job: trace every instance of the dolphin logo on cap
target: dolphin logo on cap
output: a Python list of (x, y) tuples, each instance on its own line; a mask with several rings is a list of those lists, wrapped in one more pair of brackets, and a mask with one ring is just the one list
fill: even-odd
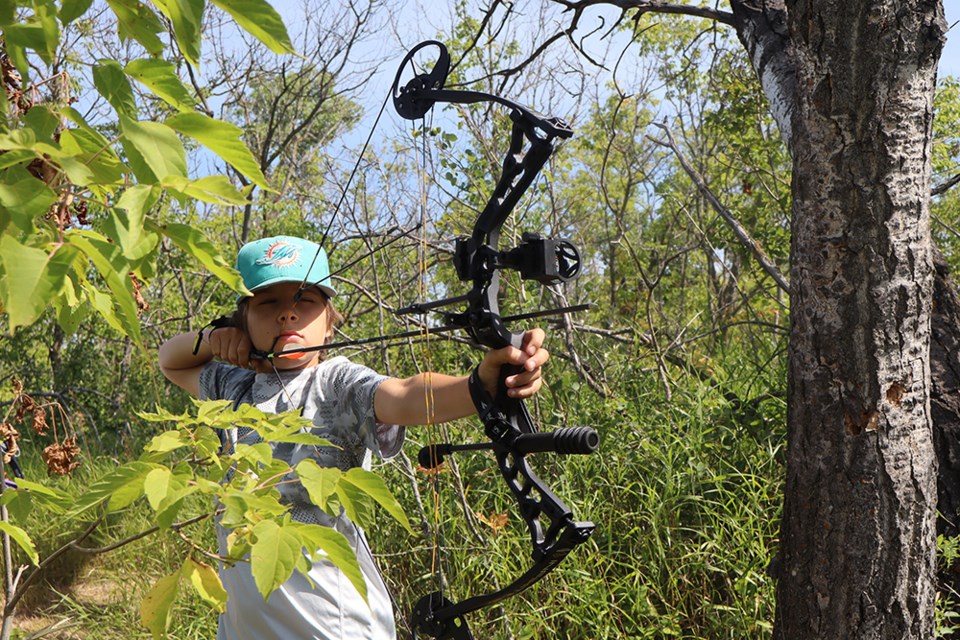
[(291, 266), (297, 263), (299, 259), (299, 247), (291, 243), (284, 241), (278, 241), (269, 247), (264, 256), (256, 261), (256, 265), (271, 265), (280, 268)]

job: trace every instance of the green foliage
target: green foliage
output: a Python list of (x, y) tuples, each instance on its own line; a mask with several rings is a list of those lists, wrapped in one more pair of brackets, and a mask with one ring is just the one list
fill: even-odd
[[(940, 589), (935, 614), (936, 637), (952, 638), (960, 629), (960, 613), (957, 609), (957, 602), (960, 597), (953, 589)], [(937, 535), (937, 549), (938, 553), (937, 562), (940, 571), (950, 572), (954, 571), (960, 556), (960, 538)]]
[[(197, 515), (189, 513), (198, 503), (223, 505), (215, 517), (220, 525), (231, 530), (226, 562), (250, 561), (253, 577), (264, 600), (296, 570), (307, 573), (311, 561), (322, 557), (336, 565), (365, 598), (366, 586), (351, 546), (336, 529), (292, 521), (276, 487), (299, 477), (320, 506), (336, 517), (342, 507), (353, 521), (363, 526), (371, 524), (378, 503), (407, 531), (413, 533), (403, 509), (377, 476), (361, 469), (321, 469), (307, 459), (293, 468), (273, 458), (270, 443), (291, 443), (315, 446), (333, 446), (312, 433), (313, 424), (296, 411), (268, 415), (246, 404), (232, 410), (228, 401), (196, 401), (196, 412), (176, 414), (163, 410), (140, 416), (150, 422), (176, 422), (176, 428), (153, 437), (138, 460), (122, 464), (98, 478), (78, 497), (28, 481), (2, 495), (2, 501), (17, 522), (25, 522), (36, 507), (57, 511), (63, 524), (80, 521), (91, 509), (101, 511), (103, 517), (128, 510), (144, 498), (161, 532), (177, 530)], [(178, 569), (159, 578), (144, 599), (140, 609), (142, 622), (156, 638), (165, 637), (181, 580), (191, 585), (202, 600), (221, 611), (227, 598), (215, 569), (195, 558), (195, 550), (185, 555)], [(231, 455), (222, 454), (216, 429), (253, 428), (264, 441), (254, 445), (239, 445)], [(33, 564), (40, 562), (37, 550), (25, 529), (5, 521), (0, 528), (12, 536)]]
[[(179, 48), (189, 64), (198, 64), (204, 2), (158, 2), (153, 6), (121, 0), (108, 3), (116, 17), (120, 39), (132, 39), (154, 56), (121, 63), (107, 58), (92, 66), (93, 87), (116, 111), (116, 122), (92, 123), (71, 106), (72, 97), (59, 88), (42, 97), (36, 88), (51, 85), (42, 72), (56, 67), (54, 57), (65, 29), (85, 14), (91, 3), (66, 3), (58, 12), (54, 2), (13, 3), (0, 18), (6, 48), (4, 97), (0, 123), (0, 147), (4, 160), (0, 169), (0, 282), (0, 304), (9, 332), (34, 323), (49, 306), (56, 306), (63, 330), (76, 330), (75, 314), (81, 307), (90, 307), (117, 330), (141, 343), (135, 278), (147, 282), (153, 274), (161, 240), (171, 229), (157, 222), (155, 206), (165, 193), (183, 202), (192, 198), (220, 204), (245, 204), (246, 198), (223, 176), (188, 177), (185, 148), (180, 135), (198, 141), (255, 183), (266, 188), (265, 178), (236, 127), (195, 112), (196, 101), (180, 78), (177, 63), (157, 57), (165, 49), (156, 34), (162, 30), (160, 14), (170, 21)], [(290, 52), (290, 43), (278, 14), (263, 1), (219, 3), (274, 51)], [(129, 79), (135, 80), (179, 113), (160, 121), (142, 120)], [(208, 264), (220, 258), (211, 245), (190, 241), (180, 243), (186, 252)], [(243, 290), (227, 265), (216, 272), (238, 291)], [(107, 284), (108, 296), (100, 288), (99, 281)]]
[[(948, 76), (939, 80), (934, 102), (933, 143), (933, 189), (950, 184), (960, 172), (960, 113), (960, 79)], [(932, 220), (931, 231), (937, 247), (944, 255), (954, 274), (960, 267), (960, 194), (955, 186), (932, 198), (931, 213)]]
[[(436, 111), (434, 120), (370, 149), (350, 190), (329, 144), (361, 120), (361, 109), (319, 57), (244, 77), (243, 92), (222, 108), (230, 123), (209, 118), (210, 89), (187, 80), (186, 67), (202, 60), (200, 2), (107, 0), (119, 35), (132, 49), (131, 59), (86, 58), (91, 87), (110, 110), (98, 120), (53, 91), (25, 110), (14, 87), (6, 86), (7, 116), (0, 137), (0, 326), (15, 337), (0, 343), (0, 379), (17, 372), (31, 389), (55, 391), (65, 403), (63, 430), (90, 441), (76, 477), (27, 481), (1, 499), (10, 511), (19, 562), (43, 561), (61, 541), (58, 523), (79, 527), (104, 514), (96, 545), (105, 545), (158, 526), (147, 553), (136, 543), (100, 557), (93, 569), (124, 582), (124, 596), (115, 607), (89, 607), (58, 585), (57, 615), (80, 620), (91, 637), (157, 636), (210, 638), (224, 597), (205, 551), (216, 544), (211, 518), (180, 528), (220, 503), (234, 559), (248, 555), (263, 594), (307, 563), (299, 548), (322, 549), (359, 579), (336, 532), (290, 521), (275, 486), (296, 475), (316, 504), (334, 514), (342, 510), (366, 526), (404, 620), (413, 602), (443, 581), (454, 599), (502, 587), (529, 567), (529, 536), (488, 456), (460, 456), (435, 475), (414, 468), (407, 457), (440, 434), (410, 428), (405, 456), (370, 473), (279, 463), (264, 443), (221, 455), (213, 424), (248, 424), (273, 441), (313, 441), (293, 416), (263, 416), (209, 404), (198, 412), (183, 393), (158, 378), (152, 349), (163, 340), (233, 309), (241, 284), (230, 266), (230, 248), (255, 235), (286, 233), (319, 239), (342, 195), (345, 203), (327, 244), (335, 270), (378, 244), (380, 230), (427, 219), (421, 241), (394, 246), (337, 274), (337, 307), (348, 316), (345, 336), (364, 337), (417, 326), (389, 313), (402, 305), (463, 292), (450, 263), (449, 238), (470, 229), (502, 164), (510, 123), (505, 111), (476, 104)], [(770, 638), (773, 615), (773, 577), (784, 475), (786, 297), (737, 241), (649, 125), (664, 120), (708, 186), (785, 272), (789, 253), (790, 163), (749, 66), (736, 43), (707, 23), (645, 15), (621, 22), (648, 74), (633, 85), (598, 86), (596, 95), (567, 95), (551, 102), (560, 69), (532, 63), (513, 77), (496, 74), (524, 60), (523, 42), (504, 31), (476, 40), (481, 23), (467, 2), (457, 2), (452, 36), (443, 36), (457, 62), (451, 82), (512, 97), (545, 113), (574, 116), (575, 137), (560, 150), (503, 229), (504, 246), (529, 229), (573, 239), (585, 256), (581, 278), (552, 291), (504, 277), (504, 308), (510, 312), (589, 300), (595, 307), (563, 324), (547, 320), (552, 354), (546, 387), (531, 407), (543, 428), (587, 424), (601, 431), (601, 452), (581, 457), (532, 456), (535, 467), (576, 515), (599, 525), (592, 539), (530, 591), (470, 617), (475, 635), (492, 638)], [(49, 43), (86, 19), (89, 2), (79, 1), (21, 7), (22, 21), (0, 14), (12, 65), (25, 74), (38, 74), (57, 52)], [(346, 355), (390, 375), (468, 372), (479, 357), (454, 336), (351, 349)], [(937, 97), (934, 160), (938, 180), (956, 174), (957, 82), (945, 78)], [(215, 2), (275, 52), (290, 48), (274, 14), (257, 0)], [(426, 148), (439, 169), (420, 192), (411, 146)], [(39, 452), (52, 436), (29, 435), (22, 424), (29, 478), (40, 474)], [(950, 191), (933, 202), (936, 218), (956, 229), (956, 196)], [(233, 177), (191, 174), (213, 156), (233, 166)], [(451, 440), (476, 441), (479, 426), (472, 420), (452, 426)], [(938, 225), (938, 243), (956, 261), (955, 234)], [(948, 604), (941, 604), (940, 631), (954, 626)], [(146, 421), (134, 418), (137, 408), (165, 405)], [(953, 557), (953, 542), (941, 542), (943, 562)], [(181, 55), (166, 49), (168, 26)], [(53, 84), (23, 75), (38, 90)]]

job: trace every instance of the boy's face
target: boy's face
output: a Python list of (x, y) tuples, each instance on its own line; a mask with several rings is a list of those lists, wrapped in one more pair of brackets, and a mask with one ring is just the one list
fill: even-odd
[[(330, 308), (325, 294), (314, 286), (303, 290), (299, 298), (295, 300), (301, 285), (297, 282), (286, 282), (269, 286), (254, 292), (254, 296), (247, 302), (246, 315), (247, 332), (254, 347), (260, 350), (280, 353), (286, 350), (322, 345), (326, 343), (332, 331)], [(288, 370), (314, 366), (319, 362), (319, 352), (310, 352), (274, 357), (273, 364), (277, 369)]]

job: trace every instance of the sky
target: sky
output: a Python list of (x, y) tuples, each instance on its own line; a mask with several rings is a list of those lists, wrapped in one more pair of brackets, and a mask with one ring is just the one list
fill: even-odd
[(939, 72), (940, 77), (948, 75), (960, 76), (960, 0), (944, 0), (944, 7), (947, 23), (950, 28), (947, 35), (947, 42), (941, 57)]
[[(436, 37), (437, 33), (449, 30), (452, 19), (453, 5), (449, 0), (405, 0), (390, 5), (395, 11), (395, 17), (380, 25), (386, 39), (374, 39), (371, 59), (388, 58), (374, 78), (374, 82), (365, 93), (370, 99), (370, 104), (364, 105), (371, 118), (375, 115), (392, 82), (396, 67), (404, 52), (404, 46), (396, 42), (398, 34), (407, 46), (428, 38)], [(960, 0), (942, 0), (948, 27), (947, 40), (941, 56), (939, 71), (940, 78), (949, 75), (960, 77)], [(296, 30), (297, 18), (302, 16), (302, 5), (313, 6), (316, 0), (271, 0), (271, 4), (281, 13), (292, 35)], [(362, 125), (344, 137), (343, 144), (352, 148), (362, 143), (366, 128)], [(381, 126), (404, 128), (404, 124), (393, 112), (393, 108), (386, 108), (384, 114), (386, 121)], [(396, 63), (389, 61), (392, 51), (396, 52)], [(610, 8), (608, 19), (619, 12)], [(589, 20), (583, 20), (581, 24), (582, 30)], [(599, 19), (594, 15), (593, 20)]]
[[(449, 29), (453, 8), (449, 0), (406, 0), (397, 4), (396, 23), (388, 28), (401, 36), (408, 43), (412, 43), (435, 36), (437, 32)], [(948, 27), (947, 40), (941, 56), (939, 72), (940, 77), (951, 75), (960, 77), (960, 0), (942, 0)], [(289, 27), (293, 27), (302, 4), (311, 0), (272, 0), (272, 4), (280, 11)], [(392, 69), (383, 83), (389, 86), (393, 73)], [(609, 15), (614, 16), (619, 12), (610, 7)]]

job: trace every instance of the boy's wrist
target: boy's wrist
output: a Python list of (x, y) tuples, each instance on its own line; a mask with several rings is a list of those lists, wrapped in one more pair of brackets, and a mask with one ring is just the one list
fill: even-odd
[[(194, 356), (198, 355), (200, 349), (201, 343), (205, 341), (209, 344), (209, 336), (218, 329), (236, 326), (233, 317), (224, 315), (214, 319), (204, 326), (198, 331), (195, 345), (193, 351)], [(204, 333), (209, 329), (206, 335)]]

